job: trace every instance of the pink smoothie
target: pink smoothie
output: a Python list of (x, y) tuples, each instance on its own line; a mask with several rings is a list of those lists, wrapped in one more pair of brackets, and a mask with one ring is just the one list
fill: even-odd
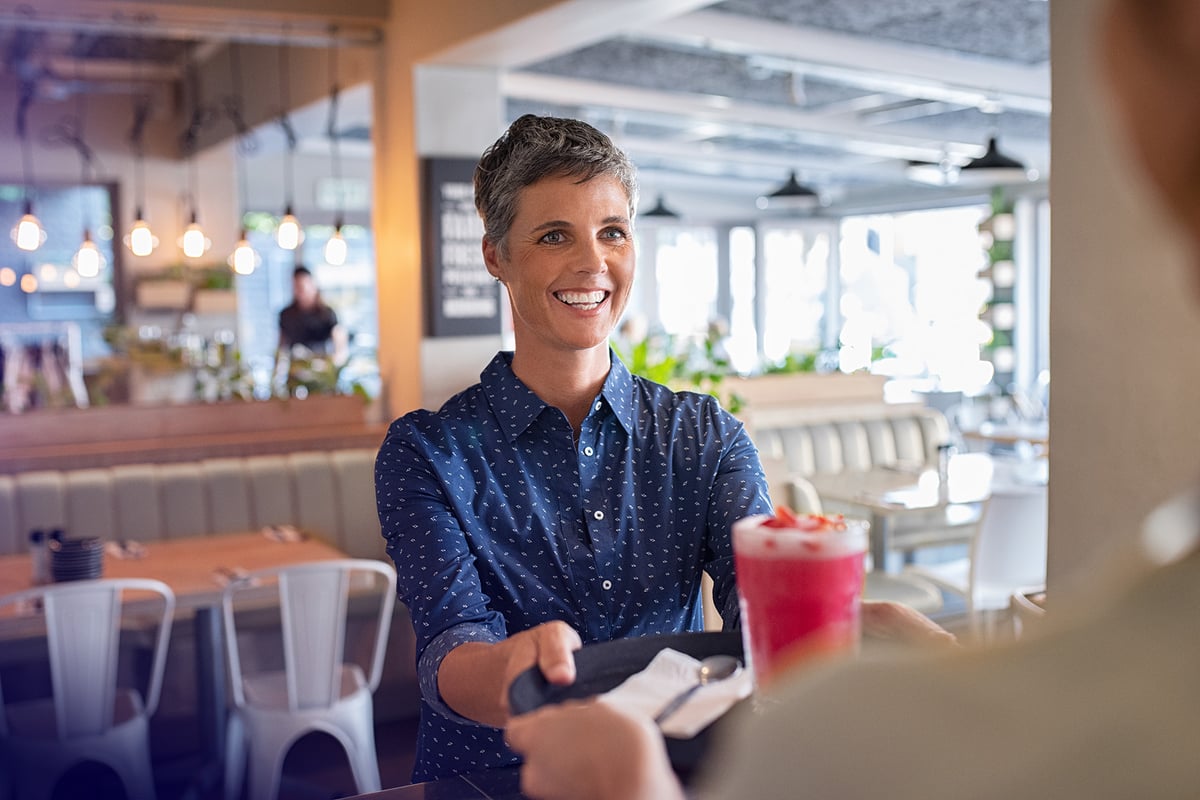
[(734, 548), (741, 604), (741, 619), (750, 660), (759, 683), (768, 682), (781, 668), (815, 654), (853, 650), (858, 644), (861, 629), (860, 612), (866, 542), (866, 522), (851, 520), (835, 525), (812, 525), (809, 518), (801, 517), (801, 525), (811, 530), (763, 525), (770, 517), (758, 516), (739, 521), (734, 527)]

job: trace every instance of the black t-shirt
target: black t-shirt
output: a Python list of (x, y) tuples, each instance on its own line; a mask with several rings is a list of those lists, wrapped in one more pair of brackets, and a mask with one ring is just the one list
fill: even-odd
[(279, 326), (282, 346), (303, 345), (315, 353), (328, 353), (332, 336), (332, 332), (338, 321), (336, 313), (328, 305), (321, 305), (309, 310), (302, 310), (293, 303), (281, 310), (279, 317)]

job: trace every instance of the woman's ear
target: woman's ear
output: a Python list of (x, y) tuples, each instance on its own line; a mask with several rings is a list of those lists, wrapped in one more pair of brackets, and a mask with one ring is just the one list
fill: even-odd
[(482, 241), (482, 251), (487, 271), (499, 282), (503, 282), (504, 278), (497, 247), (490, 239), (484, 237)]

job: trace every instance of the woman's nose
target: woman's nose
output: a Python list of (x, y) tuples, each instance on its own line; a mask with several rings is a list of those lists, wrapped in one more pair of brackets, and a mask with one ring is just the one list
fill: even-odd
[(577, 271), (592, 273), (602, 273), (607, 271), (608, 267), (607, 261), (609, 254), (602, 243), (594, 240), (589, 240), (581, 244), (577, 260)]

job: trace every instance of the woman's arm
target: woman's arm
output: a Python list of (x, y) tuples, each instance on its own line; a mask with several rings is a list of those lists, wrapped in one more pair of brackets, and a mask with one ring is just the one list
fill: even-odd
[(552, 621), (515, 634), (502, 641), (494, 643), (473, 642), (460, 645), (443, 658), (438, 673), (438, 689), (445, 703), (461, 716), (495, 727), (503, 727), (509, 720), (508, 690), (513, 680), (523, 672), (536, 664), (550, 683), (562, 685), (573, 683), (575, 676), (574, 651), (582, 647), (578, 633), (561, 621)]

